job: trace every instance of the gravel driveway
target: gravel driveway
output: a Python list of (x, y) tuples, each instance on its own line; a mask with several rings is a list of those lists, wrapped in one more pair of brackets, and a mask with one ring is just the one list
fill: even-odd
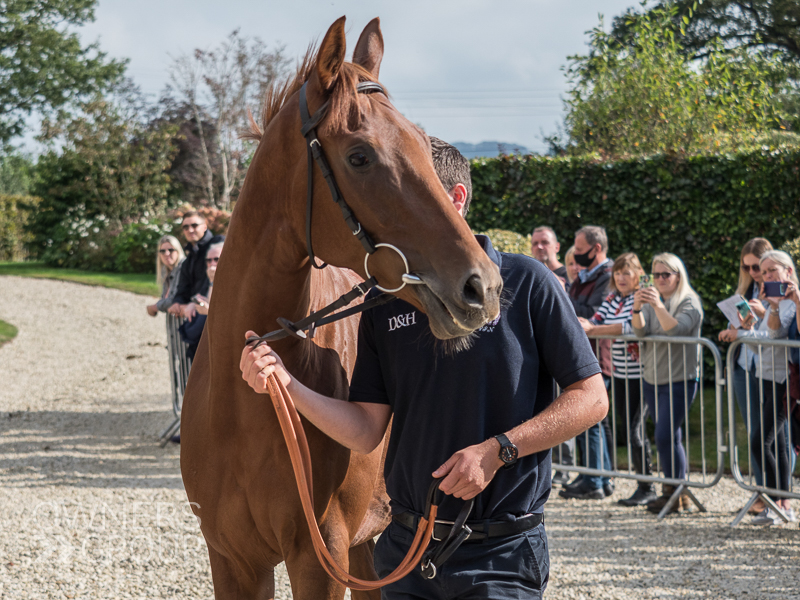
[[(0, 318), (19, 327), (19, 336), (0, 351), (0, 598), (17, 599), (136, 599), (209, 598), (213, 596), (205, 546), (182, 490), (178, 447), (158, 448), (157, 436), (170, 420), (164, 316), (153, 319), (144, 313), (148, 298), (119, 291), (62, 282), (0, 276)], [(697, 598), (800, 598), (800, 532), (795, 525), (758, 529), (746, 523), (734, 530), (727, 526), (748, 497), (726, 478), (717, 487), (697, 493), (710, 512), (670, 517), (659, 523), (645, 511), (620, 508), (611, 500), (588, 502), (555, 498), (548, 503), (547, 522), (552, 564), (547, 599), (612, 598), (648, 599)], [(288, 582), (280, 571), (276, 598), (291, 599)], [(632, 492), (632, 484), (619, 480), (617, 498)]]

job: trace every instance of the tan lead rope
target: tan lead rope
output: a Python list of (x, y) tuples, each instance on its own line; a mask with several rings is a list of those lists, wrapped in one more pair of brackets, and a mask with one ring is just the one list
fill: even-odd
[(269, 391), (289, 452), (304, 513), (310, 533), (314, 550), (325, 571), (337, 582), (356, 591), (367, 591), (376, 589), (397, 581), (413, 571), (420, 561), (432, 536), (438, 507), (431, 503), (429, 515), (421, 518), (414, 538), (406, 556), (394, 571), (386, 577), (376, 581), (355, 578), (337, 564), (327, 548), (315, 518), (312, 499), (313, 495), (312, 471), (309, 447), (301, 421), (290, 395), (283, 384), (272, 373), (267, 380)]

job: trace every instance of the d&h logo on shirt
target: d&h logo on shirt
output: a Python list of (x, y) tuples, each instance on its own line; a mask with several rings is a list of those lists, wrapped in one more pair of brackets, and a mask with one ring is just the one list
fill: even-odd
[(389, 331), (393, 331), (399, 328), (408, 326), (416, 324), (416, 311), (403, 315), (399, 315), (388, 318), (389, 324)]

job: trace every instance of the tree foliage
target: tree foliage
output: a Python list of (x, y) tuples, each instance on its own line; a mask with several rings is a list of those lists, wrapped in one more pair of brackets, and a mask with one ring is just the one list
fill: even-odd
[[(700, 0), (663, 0), (653, 6), (651, 10), (663, 10), (671, 5), (676, 8), (675, 19), (677, 23), (692, 10), (693, 16), (685, 23), (680, 40), (683, 48), (695, 57), (701, 58), (709, 55), (716, 45), (716, 40), (720, 40), (725, 48), (733, 49), (742, 47), (769, 51), (776, 50), (788, 61), (800, 64), (800, 4), (795, 0)], [(624, 39), (629, 34), (631, 19), (636, 19), (638, 15), (630, 9), (623, 15), (614, 19), (612, 33), (617, 39)]]
[(36, 110), (47, 111), (90, 96), (109, 88), (120, 78), (124, 69), (124, 62), (109, 60), (98, 48), (97, 44), (82, 46), (76, 34), (68, 32), (69, 26), (78, 26), (94, 20), (94, 10), (97, 0), (0, 0), (0, 147), (24, 131), (26, 117)]
[(270, 84), (285, 74), (288, 64), (282, 46), (270, 51), (261, 39), (241, 36), (237, 30), (218, 46), (211, 49), (197, 49), (192, 53), (174, 58), (170, 70), (172, 80), (168, 89), (168, 95), (174, 103), (188, 107), (194, 122), (193, 134), (198, 140), (196, 151), (206, 197), (208, 205), (227, 209), (241, 184), (252, 151), (251, 144), (240, 137), (241, 132), (248, 128), (248, 107), (254, 114), (258, 114)]
[(566, 71), (571, 87), (566, 100), (567, 115), (565, 121), (567, 139), (562, 145), (573, 154), (595, 152), (611, 157), (658, 153), (685, 153), (731, 151), (753, 143), (767, 132), (786, 128), (778, 98), (786, 81), (784, 64), (775, 56), (738, 49), (727, 51), (719, 40), (710, 44), (708, 57), (700, 63), (692, 63), (680, 43), (680, 30), (686, 21), (676, 22), (678, 8), (671, 4), (628, 19), (627, 37), (621, 39), (604, 31), (602, 24), (590, 32), (590, 53), (585, 56), (572, 56)]
[[(32, 248), (35, 253), (49, 252), (51, 256), (74, 255), (74, 249), (80, 246), (78, 236), (87, 244), (94, 238), (113, 237), (125, 226), (164, 211), (168, 200), (169, 178), (166, 172), (176, 151), (172, 141), (177, 129), (174, 125), (155, 120), (152, 110), (145, 105), (135, 89), (127, 88), (112, 96), (98, 96), (82, 104), (79, 114), (71, 115), (63, 112), (54, 120), (45, 120), (41, 139), (52, 143), (53, 147), (40, 157), (36, 167), (33, 192), (42, 199), (30, 228), (34, 236)], [(54, 263), (69, 266), (92, 267), (51, 259)]]

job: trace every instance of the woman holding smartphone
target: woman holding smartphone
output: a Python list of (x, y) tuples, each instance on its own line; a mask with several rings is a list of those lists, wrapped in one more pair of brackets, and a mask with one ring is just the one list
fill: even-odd
[[(624, 433), (626, 445), (636, 473), (652, 476), (652, 455), (649, 441), (644, 431), (646, 409), (641, 396), (641, 368), (638, 344), (620, 340), (614, 340), (611, 347), (612, 371), (612, 399), (617, 422)], [(635, 292), (640, 286), (640, 277), (646, 277), (637, 254), (625, 253), (615, 259), (609, 287), (612, 293), (607, 297), (594, 316), (589, 320), (579, 317), (581, 324), (588, 335), (632, 335), (631, 322)], [(631, 497), (619, 500), (618, 503), (627, 506), (643, 505), (656, 498), (655, 488), (651, 482), (640, 482), (637, 489)]]
[[(750, 434), (751, 451), (762, 469), (766, 488), (790, 491), (793, 451), (788, 447), (785, 407), (781, 407), (786, 389), (787, 377), (787, 356), (785, 348), (774, 348), (768, 346), (760, 350), (756, 368), (762, 412), (762, 426)], [(765, 253), (760, 259), (760, 266), (763, 277), (763, 292), (769, 307), (769, 314), (754, 328), (751, 318), (744, 324), (745, 328), (738, 331), (738, 337), (777, 339), (787, 338), (790, 326), (795, 315), (795, 304), (791, 299), (799, 286), (795, 266), (788, 253), (773, 250)], [(778, 515), (766, 506), (753, 520), (754, 525), (771, 525), (780, 522)], [(772, 496), (778, 506), (783, 509), (790, 520), (795, 520), (789, 499)]]
[[(741, 414), (749, 432), (759, 430), (761, 426), (761, 415), (756, 374), (756, 354), (749, 346), (739, 346), (734, 357), (733, 378), (734, 395)], [(761, 257), (767, 252), (773, 250), (771, 243), (765, 238), (753, 238), (744, 245), (741, 252), (739, 278), (736, 293), (747, 300), (755, 317), (754, 325), (758, 324), (766, 314), (767, 307), (759, 297), (763, 280), (760, 264)], [(729, 328), (720, 332), (718, 339), (724, 342), (733, 342), (743, 321), (729, 324)], [(751, 452), (751, 471), (757, 485), (763, 485), (763, 477), (760, 465)], [(765, 508), (760, 499), (750, 509), (750, 513), (757, 514)]]
[[(687, 472), (687, 458), (682, 442), (681, 426), (698, 390), (699, 352), (695, 346), (674, 347), (671, 352), (668, 343), (650, 343), (644, 342), (641, 362), (643, 366), (643, 390), (648, 409), (655, 422), (656, 443), (664, 474), (668, 478), (685, 479)], [(690, 284), (684, 264), (675, 254), (663, 253), (653, 257), (652, 268), (654, 286), (641, 288), (634, 293), (632, 324), (634, 333), (639, 337), (654, 335), (663, 336), (697, 337), (700, 333), (703, 317), (701, 300)], [(657, 513), (663, 509), (675, 491), (675, 486), (663, 484), (662, 495), (647, 503), (648, 510)], [(688, 496), (682, 495), (673, 505), (670, 512), (690, 508)]]

